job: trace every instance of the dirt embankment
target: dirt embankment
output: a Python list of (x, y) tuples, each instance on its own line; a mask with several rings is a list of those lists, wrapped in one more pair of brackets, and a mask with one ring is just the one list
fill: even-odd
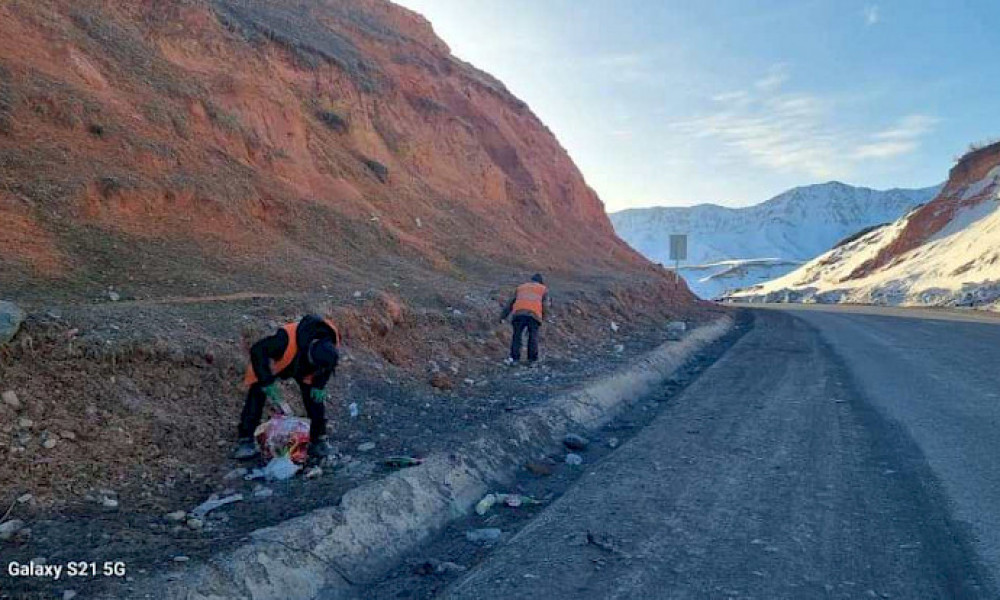
[(314, 292), (323, 284), (405, 277), (419, 280), (439, 274), (463, 280), (480, 280), (499, 266), (575, 274), (657, 273), (614, 235), (602, 205), (556, 139), (522, 102), (492, 77), (455, 58), (422, 17), (382, 0), (328, 3), (317, 0), (202, 0), (125, 3), (96, 0), (17, 1), (0, 4), (0, 260), (0, 283), (6, 296), (81, 299), (102, 296), (109, 285), (127, 297), (286, 290)]

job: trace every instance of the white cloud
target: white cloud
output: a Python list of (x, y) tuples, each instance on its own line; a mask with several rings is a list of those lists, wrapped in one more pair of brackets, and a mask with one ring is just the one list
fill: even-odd
[(847, 128), (837, 117), (837, 102), (814, 94), (789, 92), (779, 89), (788, 79), (786, 66), (770, 69), (767, 76), (754, 84), (753, 91), (744, 90), (717, 94), (712, 99), (716, 108), (713, 112), (675, 124), (674, 128), (687, 135), (721, 142), (720, 152), (764, 168), (779, 172), (801, 173), (813, 178), (848, 178), (860, 160), (890, 159), (915, 151), (920, 145), (921, 138), (933, 129), (938, 120), (928, 115), (914, 114), (903, 117), (891, 126), (871, 134), (864, 130)]
[(873, 141), (860, 145), (855, 149), (854, 156), (859, 159), (872, 158), (890, 158), (910, 153), (919, 147), (919, 138), (930, 132), (939, 120), (928, 115), (914, 114), (903, 117), (894, 127), (877, 132), (871, 136)]
[(760, 90), (767, 92), (776, 90), (782, 86), (789, 78), (788, 67), (786, 63), (778, 63), (770, 67), (766, 76), (755, 82), (755, 87)]
[(881, 18), (879, 5), (867, 5), (863, 10), (863, 17), (867, 26), (873, 26), (880, 22)]

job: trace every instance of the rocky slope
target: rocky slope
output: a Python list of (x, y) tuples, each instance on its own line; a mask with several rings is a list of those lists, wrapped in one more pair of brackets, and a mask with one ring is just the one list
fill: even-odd
[(669, 264), (669, 233), (685, 233), (689, 234), (687, 267), (682, 267), (682, 272), (692, 289), (703, 297), (714, 297), (726, 291), (765, 281), (784, 274), (828, 249), (838, 241), (866, 227), (891, 222), (912, 208), (931, 199), (939, 188), (911, 190), (897, 189), (882, 191), (831, 182), (824, 184), (794, 188), (758, 205), (735, 209), (709, 204), (687, 207), (663, 207), (628, 210), (612, 214), (611, 219), (618, 234), (635, 248), (653, 261)]
[(783, 277), (732, 294), (731, 299), (757, 301), (849, 302), (902, 305), (972, 306), (995, 309), (1000, 303), (1000, 211), (1000, 144), (994, 144), (969, 153), (951, 170), (948, 181), (935, 199), (894, 222), (848, 241)]
[(63, 294), (72, 299), (100, 297), (112, 285), (123, 299), (173, 294), (316, 289), (318, 280), (331, 285), (377, 279), (420, 278), (426, 271), (473, 281), (485, 274), (537, 268), (570, 276), (653, 272), (647, 263), (616, 238), (600, 201), (547, 128), (497, 80), (452, 56), (424, 18), (383, 0), (147, 0), (130, 4), (105, 0), (16, 0), (0, 4), (0, 282), (5, 294), (19, 299)]

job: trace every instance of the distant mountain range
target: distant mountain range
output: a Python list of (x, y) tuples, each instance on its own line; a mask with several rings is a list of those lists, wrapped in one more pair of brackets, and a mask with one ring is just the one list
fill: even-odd
[(680, 269), (694, 292), (705, 298), (714, 298), (729, 290), (745, 287), (784, 275), (805, 262), (828, 250), (840, 241), (866, 228), (894, 221), (919, 205), (931, 200), (941, 188), (875, 190), (836, 182), (794, 188), (760, 204), (741, 208), (730, 208), (709, 204), (686, 207), (662, 207), (627, 210), (610, 214), (612, 222), (620, 237), (651, 260), (669, 265), (669, 234), (685, 232), (688, 236), (688, 257)]
[(935, 199), (890, 224), (880, 227), (839, 245), (783, 277), (731, 294), (733, 300), (781, 302), (855, 303), (901, 305), (963, 306), (1000, 311), (1000, 142), (970, 152), (951, 170), (948, 181)]

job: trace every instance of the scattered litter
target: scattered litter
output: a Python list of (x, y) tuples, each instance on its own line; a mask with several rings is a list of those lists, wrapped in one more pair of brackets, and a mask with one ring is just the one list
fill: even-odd
[(570, 433), (564, 436), (563, 443), (566, 447), (572, 450), (584, 450), (589, 446), (590, 441), (582, 436)]
[(353, 293), (353, 297), (356, 298), (361, 298), (362, 296), (362, 292), (360, 291), (356, 291)]
[(62, 596), (62, 600), (72, 600), (77, 597), (77, 592), (74, 590), (64, 590)]
[(359, 408), (357, 402), (351, 402), (348, 407), (350, 416), (353, 419), (359, 417)]
[(475, 512), (480, 516), (484, 515), (494, 506), (497, 501), (497, 498), (495, 494), (489, 493), (482, 498), (475, 506)]
[(204, 520), (197, 518), (190, 518), (186, 520), (186, 525), (190, 528), (194, 530), (198, 530), (202, 529), (204, 525)]
[(182, 521), (187, 517), (187, 513), (183, 510), (180, 510), (165, 514), (165, 520), (173, 522), (178, 522)]
[(202, 518), (212, 511), (222, 506), (232, 503), (240, 501), (244, 499), (242, 494), (237, 493), (224, 497), (220, 498), (217, 494), (213, 494), (209, 499), (193, 509), (190, 514), (195, 517)]
[(390, 456), (383, 461), (384, 465), (391, 468), (405, 468), (417, 466), (423, 463), (423, 459), (406, 456)]
[(502, 531), (498, 528), (484, 528), (482, 529), (475, 529), (466, 531), (466, 539), (471, 542), (476, 543), (490, 543), (498, 541), (502, 535)]
[(615, 344), (614, 349), (615, 353), (623, 353), (625, 348), (623, 344)]
[(118, 302), (120, 299), (120, 294), (112, 290), (108, 290), (107, 294), (109, 298), (112, 302)]
[(440, 574), (457, 573), (465, 572), (468, 568), (464, 566), (450, 561), (446, 561), (441, 563), (437, 567), (436, 572)]
[(275, 457), (287, 457), (290, 461), (300, 464), (305, 463), (308, 453), (310, 421), (304, 418), (276, 415), (257, 427), (254, 436), (266, 461)]
[(358, 445), (358, 452), (368, 452), (375, 449), (376, 445), (375, 442), (369, 442), (364, 442)]
[(0, 540), (5, 541), (10, 539), (24, 527), (25, 523), (19, 519), (13, 519), (0, 523)]
[(290, 479), (298, 472), (301, 466), (297, 464), (287, 455), (282, 455), (271, 459), (263, 470), (265, 479), (272, 481), (278, 481)]
[(610, 328), (613, 332), (617, 332), (619, 330), (619, 326), (615, 321), (611, 321), (610, 324)]
[(232, 470), (226, 474), (223, 478), (224, 481), (227, 481), (244, 477), (248, 473), (248, 469), (241, 467)]
[(261, 479), (265, 477), (264, 469), (259, 468), (255, 468), (244, 476), (244, 480), (251, 481), (249, 480)]
[(614, 449), (618, 447), (620, 443), (619, 439), (616, 437), (612, 437), (608, 439), (607, 444), (610, 449)]
[(314, 479), (320, 477), (323, 473), (323, 469), (318, 466), (314, 466), (306, 471), (304, 475), (306, 479)]
[(177, 555), (179, 556), (174, 556), (172, 560), (177, 563), (184, 563), (189, 561), (189, 557), (182, 555)]
[(33, 495), (29, 493), (25, 493), (17, 498), (17, 503), (24, 504), (32, 501)]
[(108, 497), (104, 497), (101, 501), (102, 506), (109, 509), (117, 509), (119, 505), (118, 500), (114, 498)]
[(266, 498), (272, 496), (274, 492), (272, 489), (258, 484), (258, 485), (254, 487), (253, 493), (254, 497), (261, 498)]
[(583, 464), (583, 458), (578, 454), (572, 453), (568, 453), (565, 458), (565, 462), (569, 465), (578, 466)]

